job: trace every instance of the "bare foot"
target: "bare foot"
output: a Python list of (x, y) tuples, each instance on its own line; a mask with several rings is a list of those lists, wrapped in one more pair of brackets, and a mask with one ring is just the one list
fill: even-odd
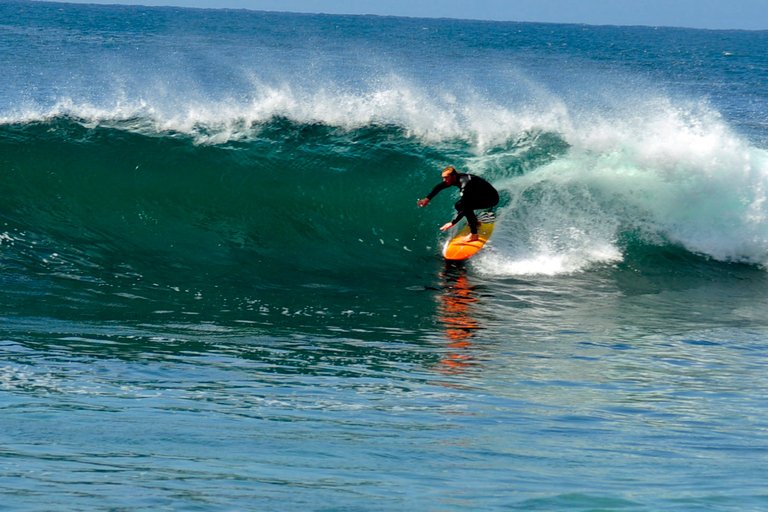
[(465, 237), (464, 242), (471, 242), (479, 240), (479, 235), (477, 234), (470, 234)]

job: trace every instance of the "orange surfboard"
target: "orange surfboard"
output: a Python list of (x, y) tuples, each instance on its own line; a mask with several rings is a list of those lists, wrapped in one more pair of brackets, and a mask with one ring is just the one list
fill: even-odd
[(468, 225), (464, 226), (454, 238), (445, 244), (443, 253), (446, 260), (463, 260), (468, 258), (475, 254), (485, 245), (492, 233), (494, 228), (495, 217), (492, 212), (486, 212), (476, 216), (481, 223), (478, 230), (479, 239), (471, 242), (466, 242), (462, 240), (470, 233), (470, 229)]

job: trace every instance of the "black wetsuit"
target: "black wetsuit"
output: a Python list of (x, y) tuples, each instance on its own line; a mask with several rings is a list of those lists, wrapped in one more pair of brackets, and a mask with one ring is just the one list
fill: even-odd
[(453, 185), (449, 185), (443, 182), (434, 187), (427, 197), (430, 200), (441, 191), (452, 186), (460, 188), (461, 198), (455, 205), (457, 212), (451, 223), (455, 225), (462, 217), (466, 217), (472, 233), (477, 234), (477, 219), (473, 210), (491, 208), (495, 206), (499, 203), (499, 195), (495, 188), (485, 180), (475, 175), (462, 173), (457, 173), (458, 178)]

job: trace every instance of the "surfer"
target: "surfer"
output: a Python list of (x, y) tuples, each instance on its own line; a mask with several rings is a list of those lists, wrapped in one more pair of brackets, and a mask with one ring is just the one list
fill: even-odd
[(468, 242), (478, 240), (478, 229), (479, 223), (473, 210), (491, 208), (497, 205), (499, 201), (499, 195), (496, 189), (484, 179), (468, 173), (458, 173), (454, 167), (448, 166), (442, 172), (442, 182), (435, 186), (426, 198), (418, 200), (417, 204), (420, 208), (429, 204), (430, 200), (441, 191), (452, 186), (457, 186), (460, 190), (461, 199), (454, 205), (457, 212), (452, 221), (439, 228), (444, 231), (455, 225), (462, 217), (466, 217), (471, 233), (465, 238)]

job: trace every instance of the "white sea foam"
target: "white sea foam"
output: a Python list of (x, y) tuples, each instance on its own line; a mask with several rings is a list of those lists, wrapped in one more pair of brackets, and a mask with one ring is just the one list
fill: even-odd
[(621, 259), (620, 235), (627, 233), (642, 237), (649, 243), (674, 243), (707, 257), (730, 262), (768, 263), (768, 206), (765, 199), (768, 186), (768, 152), (754, 147), (733, 132), (717, 113), (701, 105), (676, 106), (662, 98), (655, 98), (634, 111), (621, 110), (612, 117), (600, 116), (573, 117), (570, 128), (560, 133), (571, 147), (564, 155), (528, 174), (505, 180), (501, 185), (512, 200), (500, 217), (499, 226), (492, 245), (497, 249), (482, 260), (482, 269), (489, 273), (515, 275), (534, 273), (547, 274), (578, 271), (597, 263), (610, 263)]
[(276, 118), (286, 118), (301, 124), (322, 124), (351, 130), (372, 125), (389, 125), (401, 127), (409, 135), (430, 143), (463, 139), (481, 152), (504, 142), (527, 130), (540, 128), (558, 130), (566, 110), (561, 101), (542, 98), (538, 105), (505, 105), (481, 95), (471, 88), (418, 85), (394, 73), (351, 88), (329, 82), (307, 83), (286, 81), (267, 83), (255, 76), (250, 77), (249, 90), (229, 93), (219, 96), (184, 89), (184, 80), (176, 91), (160, 85), (132, 88), (123, 82), (111, 84), (112, 90), (103, 92), (98, 100), (62, 96), (41, 101), (22, 101), (0, 113), (0, 124), (31, 122), (59, 117), (71, 117), (89, 124), (121, 123), (122, 127), (146, 133), (177, 133), (195, 136), (199, 142), (216, 144), (249, 138), (257, 127)]

